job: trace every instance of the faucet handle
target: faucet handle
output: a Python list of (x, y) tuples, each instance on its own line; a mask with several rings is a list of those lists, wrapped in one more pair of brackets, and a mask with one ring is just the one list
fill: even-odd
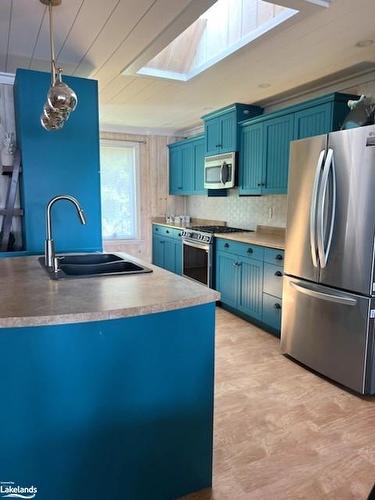
[(55, 256), (53, 260), (53, 271), (54, 273), (58, 273), (60, 269), (59, 268), (59, 258)]

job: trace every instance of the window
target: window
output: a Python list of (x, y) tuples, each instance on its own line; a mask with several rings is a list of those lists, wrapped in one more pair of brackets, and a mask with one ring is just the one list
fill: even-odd
[(137, 71), (143, 75), (187, 81), (199, 74), (223, 59), (276, 27), (295, 15), (298, 11), (272, 2), (261, 0), (217, 0), (213, 5), (182, 33), (143, 67)]
[(137, 239), (138, 235), (138, 183), (139, 145), (135, 143), (119, 141), (101, 141), (101, 149), (100, 153), (101, 161), (101, 190), (102, 212), (102, 232), (104, 240), (123, 239)]

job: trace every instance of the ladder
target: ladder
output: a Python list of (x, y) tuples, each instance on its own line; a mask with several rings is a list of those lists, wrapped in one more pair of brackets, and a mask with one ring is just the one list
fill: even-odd
[(19, 180), (19, 176), (21, 171), (21, 162), (19, 150), (16, 150), (14, 164), (12, 167), (2, 167), (2, 174), (9, 176), (5, 205), (4, 209), (0, 209), (0, 216), (3, 216), (2, 224), (0, 232), (0, 251), (4, 252), (9, 250), (9, 247), (13, 217), (23, 215), (23, 209), (16, 209), (15, 206)]

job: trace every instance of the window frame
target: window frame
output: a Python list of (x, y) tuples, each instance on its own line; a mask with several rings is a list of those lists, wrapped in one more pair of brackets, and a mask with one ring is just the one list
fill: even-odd
[[(102, 148), (109, 148), (113, 147), (120, 148), (133, 148), (134, 152), (134, 182), (135, 196), (134, 219), (135, 233), (128, 238), (123, 236), (119, 238), (105, 237), (102, 231), (102, 238), (103, 242), (108, 243), (114, 242), (115, 243), (126, 243), (139, 241), (141, 228), (140, 227), (140, 143), (135, 141), (119, 139), (100, 139), (100, 152)], [(100, 166), (100, 180), (102, 177), (102, 163)], [(102, 179), (99, 183), (102, 185)], [(102, 215), (103, 213), (103, 205), (102, 207)]]

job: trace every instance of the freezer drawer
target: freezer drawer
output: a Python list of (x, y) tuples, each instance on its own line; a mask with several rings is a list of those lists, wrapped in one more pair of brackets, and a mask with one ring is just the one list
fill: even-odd
[(282, 352), (289, 355), (318, 372), (347, 387), (361, 393), (365, 391), (370, 305), (370, 298), (340, 291), (305, 281), (285, 276), (283, 290), (283, 306), (281, 344)]

